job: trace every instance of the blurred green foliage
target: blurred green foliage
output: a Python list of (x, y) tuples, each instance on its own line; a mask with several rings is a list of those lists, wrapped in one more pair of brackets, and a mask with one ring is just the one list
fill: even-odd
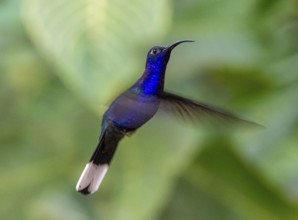
[[(298, 0), (226, 0), (145, 1), (97, 0), (58, 0), (1, 0), (0, 5), (0, 142), (1, 146), (0, 163), (0, 219), (78, 219), (130, 220), (223, 219), (298, 219), (298, 131), (297, 126), (298, 110)], [(166, 87), (182, 95), (232, 110), (245, 118), (264, 124), (267, 128), (224, 132), (219, 128), (211, 131), (177, 122), (171, 118), (157, 117), (143, 127), (131, 137), (122, 141), (105, 180), (97, 193), (86, 198), (75, 191), (75, 184), (96, 144), (100, 127), (100, 117), (111, 99), (139, 77), (144, 67), (146, 51), (153, 45), (167, 44), (179, 39), (195, 39), (195, 43), (180, 46), (173, 52), (167, 73)]]

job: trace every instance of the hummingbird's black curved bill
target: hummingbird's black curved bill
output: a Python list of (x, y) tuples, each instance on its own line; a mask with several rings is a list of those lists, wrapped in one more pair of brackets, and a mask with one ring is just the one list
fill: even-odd
[(182, 43), (189, 42), (195, 42), (192, 40), (182, 40), (178, 41), (168, 46), (167, 46), (166, 50), (169, 51), (167, 50), (171, 51), (172, 50), (177, 46)]

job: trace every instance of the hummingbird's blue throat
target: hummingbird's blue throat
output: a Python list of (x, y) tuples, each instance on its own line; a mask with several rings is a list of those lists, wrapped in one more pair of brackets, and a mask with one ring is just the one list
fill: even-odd
[(142, 77), (141, 78), (139, 82), (141, 85), (143, 91), (142, 91), (144, 95), (154, 95), (156, 94), (163, 89), (164, 79), (165, 70), (166, 66), (162, 57), (161, 57), (156, 60), (147, 62), (146, 68)]

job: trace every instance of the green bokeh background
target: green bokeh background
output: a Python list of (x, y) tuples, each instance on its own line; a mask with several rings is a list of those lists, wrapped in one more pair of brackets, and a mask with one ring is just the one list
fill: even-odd
[[(256, 219), (260, 220), (283, 219), (298, 219), (298, 132), (297, 128), (298, 108), (298, 0), (187, 0), (183, 1), (175, 0), (128, 0), (0, 0), (0, 147), (0, 219), (57, 220), (71, 219), (78, 220), (98, 219), (111, 220), (133, 220)], [(171, 43), (179, 39), (192, 39), (197, 42), (180, 45), (174, 50), (167, 70), (166, 88), (179, 94), (231, 110), (242, 117), (264, 124), (266, 129), (242, 129), (224, 132), (222, 128), (210, 130), (204, 127), (185, 124), (164, 115), (158, 115), (134, 134), (121, 142), (110, 169), (97, 193), (86, 198), (75, 191), (76, 181), (95, 147), (100, 130), (101, 115), (114, 97), (138, 78), (143, 70), (147, 51), (151, 46)]]

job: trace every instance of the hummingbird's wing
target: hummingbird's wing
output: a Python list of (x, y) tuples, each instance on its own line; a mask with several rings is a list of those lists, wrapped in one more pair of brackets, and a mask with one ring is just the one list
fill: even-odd
[(216, 122), (234, 124), (240, 124), (259, 127), (259, 124), (242, 119), (232, 114), (225, 111), (209, 105), (196, 101), (189, 99), (167, 92), (163, 92), (160, 96), (161, 102), (160, 109), (168, 113), (174, 114), (176, 116), (193, 121), (198, 121), (196, 120), (205, 121)]

